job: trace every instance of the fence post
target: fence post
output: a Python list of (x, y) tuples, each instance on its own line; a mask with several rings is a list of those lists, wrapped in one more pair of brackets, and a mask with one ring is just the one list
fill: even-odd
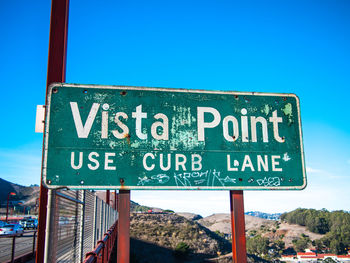
[(52, 262), (56, 262), (56, 255), (57, 245), (55, 241), (57, 241), (58, 240), (57, 235), (58, 228), (57, 226), (58, 222), (56, 219), (57, 217), (58, 201), (56, 193), (56, 190), (49, 189), (48, 192), (48, 198), (47, 203), (48, 205), (47, 210), (46, 227), (45, 240), (45, 244), (44, 263)]
[(86, 198), (86, 190), (82, 190), (83, 195), (82, 196), (82, 200), (81, 200), (83, 203), (81, 207), (80, 224), (80, 238), (79, 243), (80, 247), (79, 249), (80, 253), (79, 254), (80, 257), (78, 261), (81, 263), (84, 257), (84, 234), (85, 220)]
[(111, 211), (111, 207), (109, 204), (108, 209), (108, 230), (111, 226), (111, 217), (110, 219)]
[(32, 252), (33, 250), (33, 257), (35, 254), (34, 255), (35, 252), (35, 248), (36, 234), (38, 232), (34, 231), (33, 236), (33, 247)]
[(97, 196), (94, 195), (94, 204), (93, 225), (94, 227), (93, 240), (91, 249), (93, 250), (95, 246), (96, 242), (97, 226)]
[(114, 194), (114, 210), (117, 210), (117, 194), (115, 189)]
[(16, 244), (15, 246), (15, 240), (16, 236), (14, 234), (12, 242), (12, 248), (11, 259), (11, 263), (15, 262), (14, 261), (15, 252), (15, 248)]
[[(108, 206), (105, 202), (104, 206), (105, 206), (104, 221), (104, 228), (103, 235), (104, 235), (105, 232), (106, 234), (107, 228), (107, 216), (108, 210)], [(103, 239), (104, 236), (102, 236)]]
[(104, 201), (100, 200), (101, 204), (101, 211), (100, 216), (101, 214), (100, 219), (100, 232), (99, 237), (100, 241), (102, 239), (103, 229), (103, 219), (104, 207), (103, 202)]

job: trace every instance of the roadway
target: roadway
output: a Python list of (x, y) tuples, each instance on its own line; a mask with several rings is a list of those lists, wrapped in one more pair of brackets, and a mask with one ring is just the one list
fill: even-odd
[[(61, 227), (58, 232), (58, 241), (56, 245), (57, 253), (56, 257), (57, 261), (64, 263), (75, 262), (77, 261), (80, 255), (77, 252), (75, 246), (79, 246), (79, 241), (77, 238), (76, 232), (70, 227), (67, 228)], [(25, 230), (23, 236), (16, 236), (15, 241), (15, 258), (33, 252), (33, 238), (34, 230)], [(0, 263), (9, 262), (11, 259), (12, 251), (12, 247), (13, 237), (4, 236), (0, 236)], [(87, 250), (90, 251), (90, 249)]]
[[(35, 231), (31, 230), (25, 230), (23, 236), (16, 236), (15, 241), (15, 258), (19, 256), (27, 254), (32, 252), (33, 250), (33, 236)], [(12, 251), (12, 247), (13, 237), (0, 236), (0, 262), (9, 262), (11, 259)]]

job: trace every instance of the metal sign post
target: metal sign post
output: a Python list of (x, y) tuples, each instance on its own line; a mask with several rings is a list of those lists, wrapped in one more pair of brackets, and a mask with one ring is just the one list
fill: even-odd
[(130, 253), (130, 190), (119, 190), (118, 201), (118, 226), (117, 249), (117, 263), (129, 263)]
[[(46, 106), (48, 103), (47, 97), (49, 85), (54, 82), (65, 82), (66, 66), (67, 40), (68, 30), (68, 20), (69, 0), (52, 0), (51, 13), (50, 29), (49, 52), (48, 59), (47, 82), (45, 101)], [(45, 235), (47, 216), (47, 210), (48, 190), (41, 181), (40, 192), (39, 215), (38, 236), (37, 243), (36, 262), (40, 263), (44, 262), (44, 253)], [(44, 153), (44, 142), (43, 144), (43, 157)], [(45, 135), (43, 140), (45, 143)], [(42, 166), (43, 168), (43, 161)]]
[(244, 206), (243, 191), (239, 190), (237, 191), (230, 191), (230, 202), (231, 220), (232, 242), (232, 263), (246, 263), (247, 261), (245, 230)]

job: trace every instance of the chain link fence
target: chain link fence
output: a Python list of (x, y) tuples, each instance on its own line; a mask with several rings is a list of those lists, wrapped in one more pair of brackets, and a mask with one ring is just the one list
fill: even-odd
[(49, 190), (48, 202), (50, 207), (50, 211), (48, 211), (48, 217), (46, 233), (46, 241), (45, 252), (46, 262), (62, 262), (79, 263), (84, 261), (86, 253), (93, 250), (98, 241), (102, 239), (104, 235), (108, 230), (117, 220), (117, 212), (94, 194), (96, 193), (86, 190)]

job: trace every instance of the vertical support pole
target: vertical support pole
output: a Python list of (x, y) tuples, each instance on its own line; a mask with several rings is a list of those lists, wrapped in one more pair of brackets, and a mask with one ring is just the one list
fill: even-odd
[[(47, 81), (45, 100), (45, 105), (47, 105), (47, 97), (49, 85), (54, 82), (65, 82), (66, 68), (66, 54), (67, 46), (68, 24), (68, 20), (69, 0), (52, 0), (51, 11), (50, 31), (49, 48), (48, 60)], [(44, 261), (44, 250), (46, 225), (47, 215), (46, 216), (47, 208), (48, 190), (41, 182), (40, 190), (39, 217), (36, 262), (40, 263)], [(43, 145), (42, 156), (44, 156), (44, 147)], [(44, 165), (42, 161), (42, 167)], [(43, 141), (45, 140), (45, 135)]]
[(82, 261), (84, 258), (84, 234), (85, 222), (86, 204), (86, 190), (82, 190), (83, 195), (82, 196), (82, 200), (80, 200), (84, 203), (81, 206), (81, 214), (79, 222), (80, 224), (80, 230), (79, 245), (80, 257), (78, 261), (78, 262), (82, 262)]
[(99, 239), (101, 240), (103, 236), (104, 232), (103, 233), (104, 227), (103, 228), (104, 218), (104, 204), (102, 200), (100, 201), (101, 205), (101, 209), (100, 214), (101, 215), (100, 220), (100, 230)]
[(106, 233), (108, 231), (111, 226), (111, 216), (110, 218), (111, 212), (111, 208), (112, 210), (111, 206), (108, 206), (108, 220), (107, 229)]
[(37, 232), (35, 230), (33, 233), (33, 244), (32, 249), (33, 257), (35, 254), (35, 246), (36, 236)]
[(117, 208), (117, 193), (115, 189), (114, 194), (114, 198), (115, 196), (114, 201), (114, 209), (116, 212)]
[(107, 205), (110, 205), (110, 190), (106, 190), (106, 201)]
[[(75, 219), (75, 225), (73, 229), (74, 236), (73, 239), (73, 243), (72, 247), (74, 248), (74, 251), (79, 250), (80, 231), (80, 225), (79, 220), (81, 215), (80, 214), (80, 205), (78, 202), (74, 202), (75, 210), (75, 215), (74, 213)], [(74, 252), (71, 259), (72, 262), (77, 262), (80, 257), (79, 253)], [(75, 199), (77, 200), (81, 200), (80, 197), (80, 191), (75, 191)]]
[(93, 250), (97, 241), (96, 234), (97, 236), (97, 196), (92, 197), (94, 198), (94, 204), (93, 221), (94, 231), (93, 236), (93, 240), (91, 246), (91, 250)]
[(8, 193), (7, 199), (6, 214), (6, 218), (5, 222), (8, 223), (8, 216), (9, 202), (10, 193)]
[(57, 245), (55, 241), (57, 241), (58, 237), (58, 219), (57, 221), (58, 213), (58, 199), (56, 194), (56, 190), (50, 190), (52, 189), (48, 190), (48, 196), (47, 203), (48, 201), (47, 216), (45, 235), (45, 239), (46, 241), (44, 244), (44, 249), (45, 254), (44, 255), (44, 259), (42, 262), (46, 263), (51, 262), (56, 262), (56, 257)]
[(107, 219), (108, 207), (106, 203), (103, 205), (105, 206), (104, 215), (104, 226), (102, 234), (102, 238), (101, 239), (105, 236), (104, 235), (107, 231)]
[(246, 245), (245, 230), (244, 206), (243, 194), (243, 190), (235, 191), (230, 190), (230, 204), (231, 218), (232, 240), (232, 263), (246, 263), (247, 261)]
[(117, 263), (129, 263), (130, 251), (130, 190), (119, 190), (118, 201), (118, 211), (119, 215), (118, 222), (118, 235), (117, 240), (118, 238), (117, 249)]
[(12, 245), (11, 261), (11, 263), (15, 262), (14, 261), (15, 255), (15, 246), (16, 248), (15, 242), (16, 236), (13, 236)]

